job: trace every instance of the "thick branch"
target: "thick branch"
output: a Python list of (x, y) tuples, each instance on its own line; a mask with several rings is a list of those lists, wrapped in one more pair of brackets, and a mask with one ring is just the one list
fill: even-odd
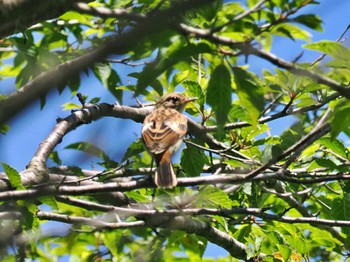
[[(46, 20), (55, 18), (61, 15), (65, 12), (71, 10), (74, 1), (70, 0), (50, 1), (44, 0), (15, 0), (11, 1), (0, 1), (0, 25), (1, 23), (0, 32), (0, 38), (3, 38), (15, 33), (23, 31), (35, 24)], [(89, 2), (92, 0), (79, 0), (82, 2)]]
[(141, 21), (147, 18), (147, 16), (143, 14), (129, 12), (128, 10), (124, 9), (112, 9), (101, 7), (94, 7), (90, 6), (87, 4), (79, 2), (77, 2), (73, 4), (74, 9), (78, 12), (81, 13), (90, 14), (96, 16), (111, 18), (111, 17), (115, 18), (119, 18), (137, 21)]
[(77, 58), (59, 65), (52, 69), (39, 75), (30, 82), (21, 87), (19, 90), (13, 93), (7, 98), (0, 101), (0, 125), (10, 119), (24, 108), (30, 103), (36, 99), (44, 95), (59, 85), (64, 83), (73, 76), (77, 74), (81, 71), (91, 66), (95, 63), (104, 59), (110, 54), (124, 54), (138, 45), (138, 43), (147, 37), (151, 37), (155, 34), (158, 34), (163, 31), (168, 30), (169, 24), (181, 18), (185, 11), (202, 6), (213, 1), (211, 0), (194, 0), (190, 1), (181, 1), (181, 4), (176, 4), (164, 11), (160, 11), (137, 25), (132, 29), (122, 34), (106, 38), (103, 44), (96, 48), (87, 51), (87, 53)]

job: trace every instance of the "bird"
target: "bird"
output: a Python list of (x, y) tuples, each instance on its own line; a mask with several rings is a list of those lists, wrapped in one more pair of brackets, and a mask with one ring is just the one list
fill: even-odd
[(178, 150), (181, 145), (183, 139), (187, 132), (187, 117), (181, 113), (185, 109), (186, 104), (197, 99), (196, 97), (187, 98), (184, 94), (174, 92), (164, 95), (156, 104), (154, 109), (144, 120), (142, 128), (142, 138), (147, 149), (153, 156), (157, 165), (155, 173), (154, 180), (157, 187), (162, 188), (173, 188), (177, 185), (177, 181), (172, 164), (171, 159), (172, 155)]

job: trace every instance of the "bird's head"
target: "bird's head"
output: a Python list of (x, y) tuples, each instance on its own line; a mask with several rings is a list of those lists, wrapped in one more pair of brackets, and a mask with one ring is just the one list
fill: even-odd
[(165, 108), (169, 108), (174, 109), (181, 112), (182, 111), (183, 111), (187, 103), (193, 101), (197, 99), (198, 98), (194, 97), (189, 98), (184, 95), (180, 93), (171, 93), (164, 95), (156, 104), (156, 108), (161, 108), (161, 107)]

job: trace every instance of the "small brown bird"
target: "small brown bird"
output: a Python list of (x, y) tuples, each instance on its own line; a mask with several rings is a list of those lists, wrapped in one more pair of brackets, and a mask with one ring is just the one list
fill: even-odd
[(174, 188), (177, 184), (176, 176), (173, 169), (171, 161), (171, 157), (179, 148), (183, 138), (187, 132), (187, 119), (184, 115), (180, 113), (185, 107), (187, 103), (198, 98), (188, 98), (184, 95), (179, 93), (171, 93), (165, 95), (156, 103), (155, 110), (145, 118), (142, 129), (142, 137), (145, 144), (148, 149), (154, 156), (157, 167), (155, 174), (155, 184), (161, 188)]

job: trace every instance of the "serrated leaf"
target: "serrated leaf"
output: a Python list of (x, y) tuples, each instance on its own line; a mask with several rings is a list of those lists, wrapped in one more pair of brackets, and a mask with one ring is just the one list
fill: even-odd
[(246, 109), (247, 113), (250, 117), (250, 123), (254, 126), (258, 125), (258, 120), (259, 116), (264, 107), (264, 103), (263, 90), (260, 83), (254, 75), (241, 68), (235, 67), (233, 69), (234, 76), (234, 80), (236, 85), (236, 92), (238, 96), (243, 107)]
[(347, 101), (343, 100), (344, 101), (340, 101), (334, 109), (331, 115), (330, 119), (330, 123), (332, 127), (331, 133), (331, 137), (334, 138), (342, 131), (350, 126), (350, 103), (346, 100)]
[(184, 170), (186, 174), (186, 176), (194, 177), (195, 176), (199, 176), (201, 173), (203, 169), (204, 165), (206, 161), (206, 158), (204, 154), (203, 150), (200, 149), (190, 145), (187, 145), (187, 146), (183, 151), (181, 159), (181, 166)]
[(350, 59), (350, 49), (337, 42), (327, 40), (323, 40), (315, 43), (311, 43), (303, 45), (303, 47), (308, 49), (315, 50), (322, 52), (334, 58), (335, 59), (344, 60), (342, 61), (348, 62)]
[(193, 81), (186, 80), (182, 82), (182, 86), (183, 86), (185, 90), (187, 95), (190, 97), (197, 97), (196, 103), (198, 103), (202, 109), (204, 106), (204, 94), (202, 88), (197, 82)]
[(231, 208), (232, 206), (232, 202), (228, 195), (222, 190), (216, 187), (211, 186), (207, 186), (197, 194), (196, 199), (197, 200), (199, 205), (203, 205), (207, 204), (209, 206), (214, 207)]
[(229, 69), (223, 64), (221, 64), (215, 68), (210, 77), (207, 90), (206, 97), (207, 102), (212, 108), (215, 113), (218, 127), (217, 133), (220, 138), (223, 134), (223, 128), (228, 118), (228, 114), (230, 110), (231, 106), (232, 97), (232, 90), (231, 75)]
[(137, 95), (143, 92), (145, 88), (151, 84), (160, 75), (172, 66), (183, 60), (184, 60), (192, 56), (196, 56), (201, 53), (205, 53), (210, 52), (211, 48), (208, 44), (202, 42), (195, 44), (191, 43), (191, 44), (185, 43), (184, 39), (180, 39), (176, 37), (177, 38), (172, 39), (173, 44), (165, 48), (161, 48), (159, 54), (155, 61), (151, 63), (146, 65), (141, 73), (138, 78), (136, 93)]
[(5, 172), (7, 176), (12, 187), (16, 189), (24, 189), (24, 188), (21, 182), (21, 178), (20, 175), (17, 170), (13, 168), (9, 165), (5, 163), (2, 162), (2, 165)]
[(272, 28), (271, 33), (282, 36), (285, 36), (293, 40), (298, 39), (304, 40), (306, 41), (310, 41), (311, 34), (308, 32), (295, 25), (286, 23), (281, 24), (277, 25), (276, 26)]
[[(318, 140), (318, 143), (324, 146), (332, 152), (336, 154), (345, 158), (348, 158), (349, 151), (348, 150), (341, 141), (335, 138), (333, 139), (327, 138), (329, 137), (325, 137)], [(315, 150), (314, 152), (316, 152)]]
[(212, 217), (224, 228), (226, 232), (229, 232), (228, 225), (228, 224), (225, 218), (221, 216), (216, 215)]

